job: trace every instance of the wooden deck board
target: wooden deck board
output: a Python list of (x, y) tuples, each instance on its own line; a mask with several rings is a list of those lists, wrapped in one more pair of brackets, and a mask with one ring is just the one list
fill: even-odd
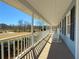
[(39, 57), (39, 59), (74, 59), (74, 58), (67, 46), (66, 46), (64, 42), (59, 43), (61, 42), (57, 43), (59, 42), (54, 42), (50, 39), (43, 50)]

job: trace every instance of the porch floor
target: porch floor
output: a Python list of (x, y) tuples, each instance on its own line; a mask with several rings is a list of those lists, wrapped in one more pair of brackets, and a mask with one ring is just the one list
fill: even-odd
[(56, 42), (53, 42), (52, 39), (54, 37), (51, 37), (43, 50), (38, 59), (75, 59), (67, 47), (64, 42), (60, 42), (62, 43), (58, 42), (60, 43)]

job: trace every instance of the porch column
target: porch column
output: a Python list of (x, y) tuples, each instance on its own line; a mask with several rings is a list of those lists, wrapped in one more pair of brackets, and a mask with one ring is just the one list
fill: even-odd
[(32, 46), (34, 43), (34, 33), (33, 35), (34, 27), (33, 29), (34, 23), (34, 11), (32, 14), (32, 22), (31, 27), (32, 39)]
[(76, 45), (75, 50), (75, 59), (79, 59), (79, 0), (76, 0), (76, 21), (75, 26), (76, 24), (76, 28), (75, 31), (76, 29), (75, 34), (75, 47)]

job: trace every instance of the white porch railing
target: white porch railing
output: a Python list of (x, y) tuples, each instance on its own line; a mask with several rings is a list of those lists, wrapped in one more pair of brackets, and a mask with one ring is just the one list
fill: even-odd
[[(4, 39), (0, 40), (0, 59), (21, 59), (24, 58), (24, 59), (33, 59), (34, 58), (34, 59), (37, 58), (37, 57), (40, 53), (43, 48), (45, 46), (46, 42), (48, 39), (47, 37), (48, 37), (49, 31), (43, 31), (44, 32), (34, 33), (34, 45), (32, 45), (32, 40), (31, 40), (32, 35), (22, 35), (23, 36), (13, 37), (13, 38), (9, 38), (4, 40)], [(45, 38), (46, 38), (46, 39)], [(36, 56), (36, 57), (35, 57)]]

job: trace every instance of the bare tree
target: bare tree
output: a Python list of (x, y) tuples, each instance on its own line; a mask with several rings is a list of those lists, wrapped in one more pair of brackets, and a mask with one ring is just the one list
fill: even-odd
[(18, 22), (19, 26), (18, 24), (19, 28), (19, 32), (22, 31), (23, 24), (23, 20), (19, 20)]

